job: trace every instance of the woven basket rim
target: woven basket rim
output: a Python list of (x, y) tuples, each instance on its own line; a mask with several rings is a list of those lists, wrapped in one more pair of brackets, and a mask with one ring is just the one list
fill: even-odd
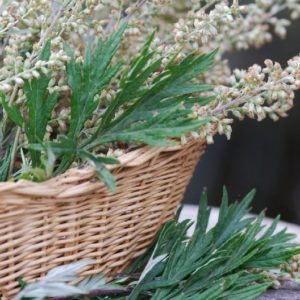
[[(0, 292), (5, 300), (12, 299), (18, 290), (17, 278), (22, 276), (28, 283), (42, 277), (51, 269), (60, 265), (74, 262), (82, 259), (93, 258), (96, 262), (78, 275), (82, 277), (103, 273), (109, 279), (111, 275), (121, 272), (126, 268), (133, 259), (141, 255), (149, 245), (162, 224), (173, 217), (183, 196), (186, 187), (193, 173), (195, 166), (205, 149), (205, 143), (200, 139), (195, 139), (186, 144), (163, 148), (143, 148), (137, 149), (121, 157), (123, 167), (113, 169), (112, 173), (116, 177), (117, 185), (117, 193), (109, 193), (103, 182), (95, 178), (94, 173), (86, 170), (71, 170), (76, 173), (69, 176), (62, 175), (51, 180), (52, 191), (64, 189), (62, 193), (53, 196), (49, 195), (44, 183), (38, 184), (31, 184), (34, 188), (27, 187), (25, 181), (23, 189), (21, 184), (14, 184), (14, 189), (0, 191)], [(8, 184), (2, 185), (4, 189)]]
[[(69, 192), (66, 192), (70, 187), (78, 184), (78, 182), (90, 182), (91, 179), (95, 178), (95, 172), (93, 168), (89, 166), (85, 166), (81, 168), (75, 167), (71, 168), (64, 173), (56, 176), (40, 183), (27, 180), (21, 180), (14, 182), (9, 181), (0, 183), (0, 197), (2, 192), (11, 192), (12, 194), (23, 195), (29, 195), (33, 197), (42, 197), (44, 196), (56, 198), (63, 198), (67, 196)], [(128, 167), (137, 167), (152, 159), (155, 156), (161, 154), (159, 153), (178, 151), (185, 147), (187, 147), (194, 142), (200, 142), (195, 139), (190, 139), (186, 145), (178, 144), (173, 146), (161, 147), (156, 147), (144, 146), (126, 153), (118, 157), (120, 164), (107, 166), (109, 170), (120, 169)], [(5, 201), (7, 205), (9, 201)]]

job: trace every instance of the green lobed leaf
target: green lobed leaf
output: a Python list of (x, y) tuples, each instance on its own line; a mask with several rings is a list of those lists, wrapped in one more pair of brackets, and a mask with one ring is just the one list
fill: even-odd
[[(196, 97), (191, 97), (192, 94), (204, 92), (211, 89), (213, 87), (192, 82), (191, 81), (205, 71), (211, 66), (215, 52), (197, 57), (191, 55), (186, 58), (180, 63), (175, 63), (173, 57), (159, 76), (155, 78), (149, 88), (145, 88), (145, 83), (153, 74), (157, 69), (162, 68), (161, 63), (161, 59), (153, 60), (155, 51), (150, 48), (153, 38), (152, 34), (145, 44), (140, 54), (134, 61), (129, 69), (125, 71), (121, 78), (120, 90), (109, 106), (106, 110), (99, 126), (91, 137), (82, 143), (82, 147), (86, 147), (91, 150), (100, 145), (115, 141), (134, 142), (148, 144), (154, 146), (163, 146), (175, 144), (170, 142), (170, 138), (178, 138), (183, 134), (195, 130), (205, 124), (208, 120), (193, 121), (188, 116), (194, 103), (203, 101)], [(186, 100), (188, 104), (189, 109), (182, 109)], [(114, 116), (120, 110), (124, 111), (117, 117)]]
[(106, 167), (105, 164), (109, 163), (110, 164), (116, 164), (119, 162), (118, 161), (112, 158), (97, 156), (97, 157), (91, 153), (87, 151), (81, 149), (78, 153), (79, 157), (83, 160), (88, 162), (95, 170), (97, 177), (104, 182), (104, 183), (107, 187), (109, 191), (114, 192), (116, 189), (116, 182), (115, 178), (111, 173)]
[[(209, 210), (206, 203), (206, 194), (204, 193), (199, 206), (198, 221), (194, 233), (187, 243), (179, 234), (174, 233), (178, 239), (169, 250), (164, 265), (164, 271), (158, 277), (162, 282), (161, 286), (157, 283), (151, 300), (167, 299), (206, 299), (212, 291), (216, 292), (213, 299), (254, 299), (270, 286), (270, 282), (259, 283), (264, 275), (260, 274), (247, 274), (241, 273), (252, 260), (252, 267), (265, 269), (271, 267), (276, 268), (281, 263), (299, 251), (299, 249), (290, 246), (288, 242), (292, 237), (284, 232), (280, 234), (274, 234), (276, 223), (270, 226), (264, 235), (257, 237), (262, 229), (261, 223), (265, 215), (261, 214), (257, 219), (245, 217), (249, 209), (249, 205), (253, 197), (254, 191), (247, 195), (241, 203), (228, 204), (228, 196), (225, 189), (220, 212), (219, 221), (215, 227), (206, 232), (207, 221), (209, 217)], [(266, 244), (277, 245), (277, 241), (285, 251), (280, 252), (277, 248), (279, 260), (273, 252), (272, 255), (274, 259), (270, 262), (269, 257), (272, 250)], [(145, 288), (148, 284), (154, 288), (152, 284), (154, 277), (143, 283)], [(138, 299), (138, 294), (129, 295), (128, 299)], [(161, 231), (161, 238), (156, 241), (156, 249), (164, 236)], [(257, 258), (267, 261), (265, 265), (258, 263)], [(143, 291), (143, 287), (139, 287), (139, 294)], [(222, 283), (218, 286), (219, 279)]]
[[(127, 25), (125, 21), (116, 32), (110, 36), (108, 40), (104, 44), (100, 39), (94, 51), (91, 50), (90, 44), (86, 49), (83, 63), (77, 62), (70, 48), (68, 51), (71, 61), (66, 65), (68, 82), (72, 92), (71, 99), (71, 109), (70, 126), (68, 132), (68, 138), (74, 141), (75, 144), (78, 144), (84, 124), (93, 114), (97, 108), (99, 103), (95, 100), (95, 96), (101, 92), (105, 86), (107, 86), (120, 70), (121, 64), (120, 62), (114, 65), (110, 64), (117, 50)], [(69, 154), (64, 156), (60, 165), (56, 171), (56, 174), (65, 171), (69, 166), (73, 160), (73, 156)], [(107, 183), (113, 184), (107, 172), (103, 170), (99, 173), (99, 177), (106, 178)]]
[[(28, 113), (28, 120), (25, 125), (25, 132), (29, 143), (35, 144), (36, 143), (42, 143), (46, 132), (46, 128), (49, 120), (51, 116), (52, 111), (57, 101), (58, 96), (56, 92), (49, 94), (48, 90), (48, 86), (50, 81), (50, 76), (43, 73), (44, 72), (39, 71), (39, 78), (33, 78), (30, 80), (25, 80), (24, 85), (24, 90), (26, 98), (25, 106), (26, 106)], [(44, 46), (39, 56), (39, 60), (47, 61), (50, 56), (51, 42), (47, 41)], [(40, 153), (34, 150), (30, 150), (30, 153), (32, 161), (32, 166), (35, 167), (40, 165)]]

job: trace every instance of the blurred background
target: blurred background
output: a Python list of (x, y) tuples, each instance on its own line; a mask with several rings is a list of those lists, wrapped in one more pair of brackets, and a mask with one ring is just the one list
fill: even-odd
[[(197, 204), (203, 187), (207, 187), (210, 205), (219, 206), (223, 185), (227, 186), (231, 200), (240, 199), (253, 188), (258, 189), (253, 204), (253, 212), (259, 212), (267, 207), (267, 216), (274, 217), (280, 214), (282, 219), (294, 223), (300, 224), (300, 93), (297, 93), (295, 101), (295, 106), (289, 113), (289, 117), (275, 122), (268, 120), (260, 122), (253, 120), (248, 120), (241, 122), (236, 122), (233, 127), (232, 139), (228, 141), (223, 137), (215, 137), (215, 143), (207, 147), (206, 152), (199, 162), (194, 175), (186, 191), (184, 203)], [(285, 67), (287, 60), (300, 52), (300, 20), (294, 21), (288, 32), (287, 38), (283, 40), (275, 38), (272, 43), (259, 50), (252, 49), (248, 51), (233, 53), (228, 57), (232, 68), (247, 68), (255, 63), (262, 65), (266, 57), (279, 62)]]

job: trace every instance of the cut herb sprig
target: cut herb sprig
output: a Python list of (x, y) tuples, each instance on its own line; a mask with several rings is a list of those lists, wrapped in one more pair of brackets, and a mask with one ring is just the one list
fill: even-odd
[[(215, 226), (209, 229), (208, 224), (211, 211), (207, 204), (207, 193), (203, 192), (199, 206), (197, 219), (192, 237), (187, 237), (187, 232), (192, 224), (191, 220), (185, 220), (180, 222), (176, 219), (167, 222), (161, 229), (152, 246), (140, 257), (122, 274), (116, 275), (115, 280), (109, 284), (105, 284), (102, 277), (88, 278), (80, 285), (76, 286), (77, 293), (67, 292), (72, 289), (66, 281), (63, 287), (58, 279), (54, 282), (48, 292), (58, 297), (62, 295), (73, 296), (72, 299), (96, 299), (105, 299), (134, 300), (138, 299), (153, 300), (241, 300), (254, 300), (272, 286), (274, 278), (280, 276), (280, 266), (288, 261), (291, 257), (300, 253), (300, 245), (292, 242), (294, 235), (287, 233), (286, 230), (276, 231), (279, 219), (275, 219), (271, 225), (265, 228), (263, 224), (264, 212), (256, 217), (247, 215), (249, 207), (254, 195), (254, 191), (250, 192), (240, 203), (229, 204), (226, 190), (224, 190), (222, 203), (220, 208), (218, 220)], [(47, 276), (42, 282), (30, 285), (22, 291), (21, 295), (26, 296), (28, 290), (33, 297), (42, 291), (47, 293)], [(68, 266), (60, 267), (62, 274), (68, 273)], [(65, 267), (67, 272), (63, 272)]]

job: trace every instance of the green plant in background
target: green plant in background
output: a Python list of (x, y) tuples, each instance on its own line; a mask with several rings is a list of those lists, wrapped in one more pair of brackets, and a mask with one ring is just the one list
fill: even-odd
[(112, 283), (106, 285), (102, 276), (88, 278), (75, 287), (67, 283), (74, 278), (77, 271), (83, 267), (94, 262), (89, 260), (56, 268), (49, 272), (47, 276), (39, 282), (27, 285), (17, 298), (28, 297), (35, 299), (43, 299), (47, 296), (56, 297), (73, 296), (74, 299), (112, 299), (133, 300), (137, 299), (166, 300), (170, 299), (183, 300), (248, 300), (255, 299), (274, 284), (274, 279), (285, 275), (279, 272), (282, 264), (287, 263), (290, 258), (300, 253), (300, 245), (292, 242), (294, 235), (287, 233), (286, 230), (276, 231), (279, 218), (275, 219), (271, 225), (265, 228), (262, 224), (264, 217), (264, 212), (257, 217), (247, 216), (250, 204), (254, 195), (254, 191), (250, 192), (240, 203), (229, 204), (226, 190), (225, 189), (217, 223), (212, 229), (207, 228), (210, 215), (210, 209), (207, 205), (207, 193), (203, 192), (199, 206), (198, 215), (193, 234), (187, 238), (187, 231), (192, 225), (191, 219), (178, 222), (177, 218), (168, 222), (162, 227), (153, 244), (146, 253), (137, 259), (125, 273), (117, 275)]

